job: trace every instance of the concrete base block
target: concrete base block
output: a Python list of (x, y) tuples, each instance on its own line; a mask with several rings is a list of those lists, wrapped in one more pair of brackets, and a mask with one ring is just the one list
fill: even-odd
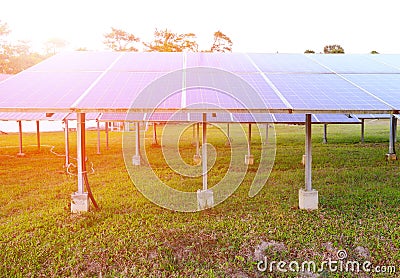
[(393, 161), (397, 160), (397, 155), (394, 153), (390, 153), (386, 154), (386, 159), (389, 161)]
[(141, 161), (141, 157), (139, 156), (135, 156), (137, 155), (133, 156), (132, 160), (132, 164), (134, 165), (138, 165), (136, 166), (140, 165)]
[(310, 210), (314, 210), (318, 209), (318, 191), (314, 190), (314, 189), (310, 191), (306, 191), (305, 189), (300, 189), (299, 192), (299, 208), (302, 209)]
[(76, 192), (72, 194), (71, 195), (71, 212), (74, 213), (86, 212), (89, 211), (89, 202), (88, 193), (85, 193), (81, 194)]
[(201, 156), (200, 155), (196, 155), (196, 153), (193, 157), (193, 160), (196, 165), (199, 165), (201, 162)]
[(202, 210), (213, 207), (214, 206), (213, 191), (210, 189), (206, 189), (208, 190), (198, 190), (197, 193), (197, 197), (198, 209), (201, 210)]
[(302, 165), (305, 165), (306, 161), (306, 157), (305, 153), (302, 157), (302, 162), (301, 160)]
[(19, 153), (18, 152), (17, 157), (25, 157), (26, 156), (25, 153)]
[(254, 156), (252, 155), (245, 155), (245, 164), (248, 165), (253, 165), (254, 163)]
[(229, 141), (228, 139), (225, 143), (226, 148), (227, 147), (230, 147), (231, 145), (230, 139)]

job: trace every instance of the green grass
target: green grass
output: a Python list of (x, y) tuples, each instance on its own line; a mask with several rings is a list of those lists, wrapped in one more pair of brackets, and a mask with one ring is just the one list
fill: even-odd
[[(70, 214), (70, 196), (77, 188), (76, 178), (65, 174), (63, 157), (54, 155), (46, 145), (37, 151), (35, 134), (24, 134), (25, 158), (16, 158), (18, 139), (17, 134), (0, 135), (0, 277), (66, 277), (237, 277), (280, 276), (279, 272), (261, 273), (257, 271), (254, 251), (261, 242), (273, 242), (282, 243), (283, 248), (266, 248), (262, 250), (269, 260), (299, 261), (312, 260), (320, 262), (329, 258), (336, 259), (335, 251), (345, 249), (350, 259), (366, 260), (357, 255), (356, 247), (361, 246), (370, 250), (369, 260), (375, 265), (395, 265), (400, 273), (400, 175), (399, 162), (389, 163), (384, 160), (388, 145), (388, 121), (376, 121), (366, 123), (366, 144), (360, 144), (360, 126), (328, 126), (328, 144), (322, 144), (322, 126), (313, 126), (313, 187), (319, 191), (319, 210), (310, 212), (297, 209), (299, 187), (304, 187), (304, 168), (300, 163), (304, 148), (304, 126), (277, 126), (277, 150), (274, 168), (266, 184), (259, 194), (252, 198), (247, 195), (258, 161), (260, 137), (255, 136), (253, 147), (256, 164), (250, 168), (242, 184), (234, 194), (221, 204), (211, 209), (195, 213), (182, 213), (163, 209), (145, 199), (132, 183), (125, 167), (121, 147), (121, 133), (110, 132), (110, 149), (106, 150), (102, 144), (102, 155), (96, 155), (96, 132), (87, 132), (87, 149), (89, 161), (93, 163), (95, 172), (89, 176), (91, 188), (102, 209), (78, 215)], [(201, 178), (184, 178), (168, 169), (161, 157), (161, 149), (147, 145), (149, 162), (156, 170), (160, 178), (172, 187), (192, 192), (201, 187)], [(216, 146), (218, 157), (210, 176), (211, 186), (224, 175), (230, 160), (230, 150), (224, 146), (225, 141), (218, 129), (210, 128), (209, 133), (210, 142)], [(63, 133), (43, 133), (42, 144), (55, 146), (54, 152), (64, 154)], [(179, 149), (184, 160), (190, 164), (194, 150), (190, 144), (192, 131), (188, 130), (182, 138)], [(336, 274), (325, 272), (322, 277), (352, 277), (349, 273)], [(75, 134), (71, 134), (71, 155), (75, 156)], [(296, 277), (296, 273), (281, 275)], [(151, 138), (151, 128), (146, 136)]]

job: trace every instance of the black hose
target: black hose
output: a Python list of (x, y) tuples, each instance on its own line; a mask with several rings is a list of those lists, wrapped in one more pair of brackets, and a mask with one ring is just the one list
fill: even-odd
[(90, 187), (87, 176), (87, 172), (83, 173), (84, 180), (86, 188), (88, 192), (88, 195), (94, 206), (98, 211), (99, 209), (99, 207), (96, 201), (97, 200), (95, 200)]

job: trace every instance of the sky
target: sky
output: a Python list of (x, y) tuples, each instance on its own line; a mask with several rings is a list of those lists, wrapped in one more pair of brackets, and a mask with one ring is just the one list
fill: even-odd
[(245, 1), (207, 0), (198, 1), (164, 0), (149, 0), (143, 1), (129, 0), (0, 0), (0, 20), (7, 23), (12, 32), (8, 39), (13, 40), (29, 40), (36, 50), (42, 49), (43, 43), (51, 38), (61, 38), (68, 42), (68, 49), (86, 48), (90, 50), (106, 50), (103, 42), (105, 33), (109, 32), (112, 26), (134, 34), (146, 42), (151, 41), (155, 28), (162, 29), (167, 28), (173, 32), (182, 33), (196, 33), (200, 49), (209, 49), (212, 43), (213, 33), (219, 29), (233, 40), (233, 51), (238, 52), (293, 53), (303, 53), (307, 48), (320, 53), (325, 45), (338, 44), (342, 46), (346, 53), (368, 53), (373, 50), (383, 53), (400, 53), (399, 18), (398, 13), (400, 5), (399, 0), (338, 0), (332, 1), (310, 0), (249, 0)]

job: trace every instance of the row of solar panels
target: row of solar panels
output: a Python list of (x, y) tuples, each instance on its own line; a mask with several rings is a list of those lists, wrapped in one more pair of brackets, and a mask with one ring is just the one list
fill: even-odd
[(147, 111), (157, 108), (173, 110), (196, 108), (203, 111), (219, 110), (227, 109), (231, 112), (241, 112), (248, 109), (254, 112), (292, 113), (398, 113), (400, 109), (400, 55), (328, 55), (274, 54), (212, 53), (134, 53), (96, 52), (70, 52), (57, 55), (19, 74), (0, 83), (0, 112), (25, 111), (23, 112), (47, 111), (70, 112), (77, 110), (89, 112), (124, 112), (131, 108), (137, 111)]
[[(121, 122), (125, 121), (132, 122), (137, 121), (160, 122), (201, 122), (203, 119), (203, 113), (187, 113), (181, 112), (175, 113), (159, 112), (153, 113), (86, 113), (86, 120), (97, 120), (105, 122)], [(264, 114), (224, 113), (207, 113), (207, 122), (222, 123), (277, 123), (300, 124), (305, 122), (305, 116), (301, 114)], [(332, 114), (315, 114), (312, 119), (313, 123), (321, 123), (326, 124), (330, 123), (343, 124), (355, 124), (360, 123), (362, 119), (389, 119), (391, 115), (385, 114), (362, 114), (356, 115)], [(0, 113), (0, 120), (5, 121), (32, 121), (37, 120), (41, 121), (45, 120), (50, 121), (76, 120), (76, 113), (67, 114), (65, 113)]]

